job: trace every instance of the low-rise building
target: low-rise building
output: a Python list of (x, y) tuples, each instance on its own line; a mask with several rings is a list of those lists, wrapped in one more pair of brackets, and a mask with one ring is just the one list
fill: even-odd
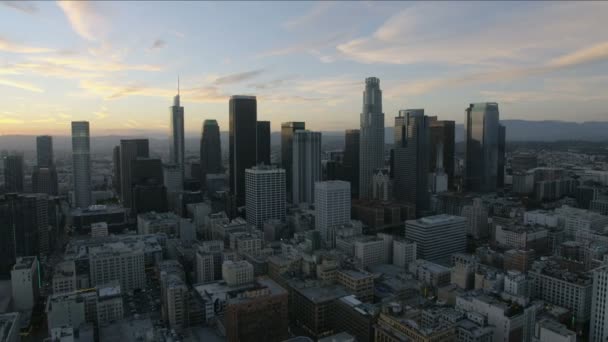
[(20, 333), (20, 314), (17, 312), (13, 312), (11, 313), (4, 313), (0, 314), (0, 342), (18, 342), (21, 340)]

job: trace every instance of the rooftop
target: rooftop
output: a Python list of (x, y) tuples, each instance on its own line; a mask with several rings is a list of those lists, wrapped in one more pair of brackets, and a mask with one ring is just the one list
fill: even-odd
[(463, 217), (444, 214), (439, 215), (431, 216), (421, 218), (416, 220), (410, 220), (406, 221), (408, 225), (413, 224), (420, 226), (433, 226), (442, 224), (466, 222), (466, 218)]
[(35, 256), (29, 256), (25, 257), (17, 257), (16, 262), (17, 263), (13, 266), (13, 270), (18, 270), (31, 269), (33, 264), (37, 259), (37, 257)]

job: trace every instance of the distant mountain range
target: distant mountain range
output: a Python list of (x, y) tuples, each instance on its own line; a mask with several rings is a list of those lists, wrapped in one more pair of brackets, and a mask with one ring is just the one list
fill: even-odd
[[(588, 122), (580, 123), (560, 121), (537, 121), (515, 120), (504, 120), (500, 122), (506, 126), (507, 141), (542, 141), (547, 142), (563, 140), (608, 141), (608, 122)], [(0, 139), (0, 150), (12, 150), (35, 151), (35, 137), (30, 135), (2, 135)], [(92, 152), (108, 152), (119, 143), (120, 139), (140, 137), (147, 137), (140, 133), (136, 136), (93, 136), (91, 142)], [(343, 144), (344, 131), (328, 131), (323, 133), (324, 144), (335, 145)], [(168, 139), (156, 135), (149, 137), (151, 151), (163, 151), (168, 150)], [(54, 136), (54, 148), (58, 151), (69, 151), (71, 147), (71, 138), (67, 136)], [(189, 135), (186, 139), (186, 149), (194, 151), (199, 149), (200, 138)], [(455, 136), (457, 142), (463, 140), (464, 128), (462, 124), (456, 124)], [(385, 130), (386, 143), (393, 143), (393, 128), (388, 126)], [(280, 132), (273, 132), (271, 138), (273, 146), (280, 144)], [(228, 132), (222, 132), (221, 137), (223, 149), (228, 143)], [(352, 127), (344, 127), (347, 129)]]

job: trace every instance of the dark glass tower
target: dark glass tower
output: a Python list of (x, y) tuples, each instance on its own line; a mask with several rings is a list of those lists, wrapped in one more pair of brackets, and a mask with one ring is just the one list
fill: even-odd
[(142, 158), (137, 158), (131, 161), (132, 187), (132, 210), (134, 215), (151, 211), (162, 212), (166, 212), (168, 208), (166, 188), (163, 183), (163, 176), (162, 163), (160, 159)]
[(89, 122), (85, 121), (76, 121), (71, 123), (72, 127), (72, 143), (73, 165), (73, 179), (75, 199), (74, 207), (85, 208), (92, 204), (91, 170), (90, 151), (90, 135)]
[(34, 193), (45, 193), (51, 195), (57, 195), (58, 191), (58, 180), (53, 158), (53, 151), (52, 136), (38, 136), (36, 140), (37, 152), (37, 164), (32, 173), (32, 188)]
[(290, 199), (292, 198), (292, 173), (293, 151), (293, 142), (294, 132), (298, 130), (305, 130), (305, 122), (285, 122), (281, 124), (281, 167), (286, 170), (286, 180), (287, 198)]
[(120, 147), (120, 159), (121, 181), (121, 198), (124, 208), (132, 208), (133, 192), (133, 185), (134, 175), (132, 171), (132, 162), (138, 158), (149, 158), (149, 141), (146, 139), (122, 139)]
[(415, 204), (418, 212), (428, 208), (429, 200), (428, 178), (429, 176), (429, 138), (428, 117), (424, 115), (424, 109), (399, 110), (399, 116), (395, 118), (395, 143), (393, 155), (394, 175), (394, 193), (397, 200)]
[(356, 129), (353, 129), (345, 131), (345, 144), (343, 162), (344, 174), (346, 179), (351, 185), (351, 193), (354, 198), (358, 198), (359, 180), (359, 157), (360, 153), (359, 149), (360, 139), (360, 130)]
[(53, 152), (53, 145), (51, 136), (46, 135), (44, 136), (39, 136), (36, 138), (37, 154), (37, 166), (42, 168), (43, 167), (50, 167), (54, 165)]
[(503, 177), (498, 175), (504, 172), (498, 168), (504, 167), (504, 130), (499, 123), (499, 112), (497, 103), (473, 103), (466, 109), (465, 126), (465, 171), (464, 184), (466, 190), (474, 192), (490, 192), (495, 191), (502, 181)]
[(242, 206), (245, 202), (245, 170), (256, 165), (257, 143), (257, 101), (255, 96), (249, 96), (235, 95), (230, 98), (229, 105), (229, 179), (231, 193), (235, 196), (237, 206)]
[(382, 93), (380, 87), (380, 80), (375, 77), (368, 77), (365, 81), (365, 89), (363, 95), (363, 102), (362, 111), (360, 117), (360, 137), (359, 198), (370, 198), (372, 190), (372, 180), (374, 171), (384, 167), (384, 150), (385, 144), (384, 129), (384, 114), (382, 111)]
[(219, 126), (216, 120), (205, 120), (203, 124), (200, 146), (200, 155), (201, 187), (205, 189), (206, 181), (206, 175), (209, 174), (222, 173), (221, 143)]
[(8, 192), (23, 192), (24, 186), (24, 164), (22, 155), (9, 155), (4, 158), (4, 170), (5, 190)]
[(178, 93), (174, 98), (174, 104), (170, 108), (170, 163), (179, 167), (181, 171), (182, 180), (184, 177), (184, 170), (185, 166), (184, 163), (185, 155), (184, 120), (184, 107), (180, 105), (179, 84), (178, 82)]
[(271, 125), (270, 121), (257, 121), (257, 163), (260, 164), (270, 165), (271, 163), (270, 159), (271, 149)]
[(448, 177), (448, 184), (449, 188), (453, 188), (455, 144), (455, 122), (453, 121), (437, 120), (437, 117), (430, 117), (429, 129), (430, 135), (430, 146), (429, 171), (434, 172), (437, 166), (437, 150), (439, 145), (443, 145), (443, 168)]
[(113, 149), (113, 184), (116, 194), (120, 195), (121, 193), (121, 186), (120, 153), (120, 146), (115, 146)]

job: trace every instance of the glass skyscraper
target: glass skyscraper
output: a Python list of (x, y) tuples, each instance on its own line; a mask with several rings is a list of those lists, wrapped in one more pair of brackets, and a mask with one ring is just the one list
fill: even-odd
[(271, 125), (270, 121), (257, 121), (257, 133), (256, 137), (257, 143), (257, 163), (260, 164), (270, 165), (271, 163), (270, 156), (271, 158)]
[(205, 120), (203, 124), (200, 147), (201, 183), (201, 187), (205, 188), (207, 174), (211, 174), (220, 173), (222, 170), (222, 163), (221, 148), (220, 131), (219, 126), (216, 120)]
[(174, 104), (170, 108), (170, 163), (178, 166), (181, 171), (183, 179), (184, 173), (184, 160), (185, 152), (184, 129), (184, 107), (180, 105), (180, 96), (179, 93), (174, 97)]
[(382, 111), (382, 93), (380, 87), (380, 80), (375, 77), (370, 77), (365, 79), (365, 90), (363, 94), (363, 105), (362, 112), (360, 116), (360, 155), (359, 186), (359, 198), (369, 198), (371, 194), (372, 180), (373, 174), (375, 170), (384, 167), (384, 114)]
[(285, 169), (286, 173), (286, 180), (287, 198), (291, 201), (292, 191), (292, 165), (293, 139), (295, 131), (301, 130), (305, 130), (305, 122), (285, 122), (281, 124), (281, 166)]
[(72, 129), (72, 142), (73, 164), (74, 203), (74, 207), (85, 208), (92, 204), (91, 181), (90, 141), (89, 121), (76, 121), (71, 123)]
[(245, 202), (245, 170), (256, 165), (257, 143), (257, 101), (255, 96), (251, 96), (235, 95), (230, 98), (229, 105), (229, 179), (231, 193), (235, 196), (237, 206), (242, 206)]
[(464, 185), (466, 190), (476, 192), (489, 192), (496, 191), (497, 187), (501, 187), (504, 179), (504, 157), (505, 131), (504, 127), (499, 124), (499, 112), (497, 103), (491, 102), (489, 103), (473, 103), (466, 109), (465, 126), (465, 170)]

